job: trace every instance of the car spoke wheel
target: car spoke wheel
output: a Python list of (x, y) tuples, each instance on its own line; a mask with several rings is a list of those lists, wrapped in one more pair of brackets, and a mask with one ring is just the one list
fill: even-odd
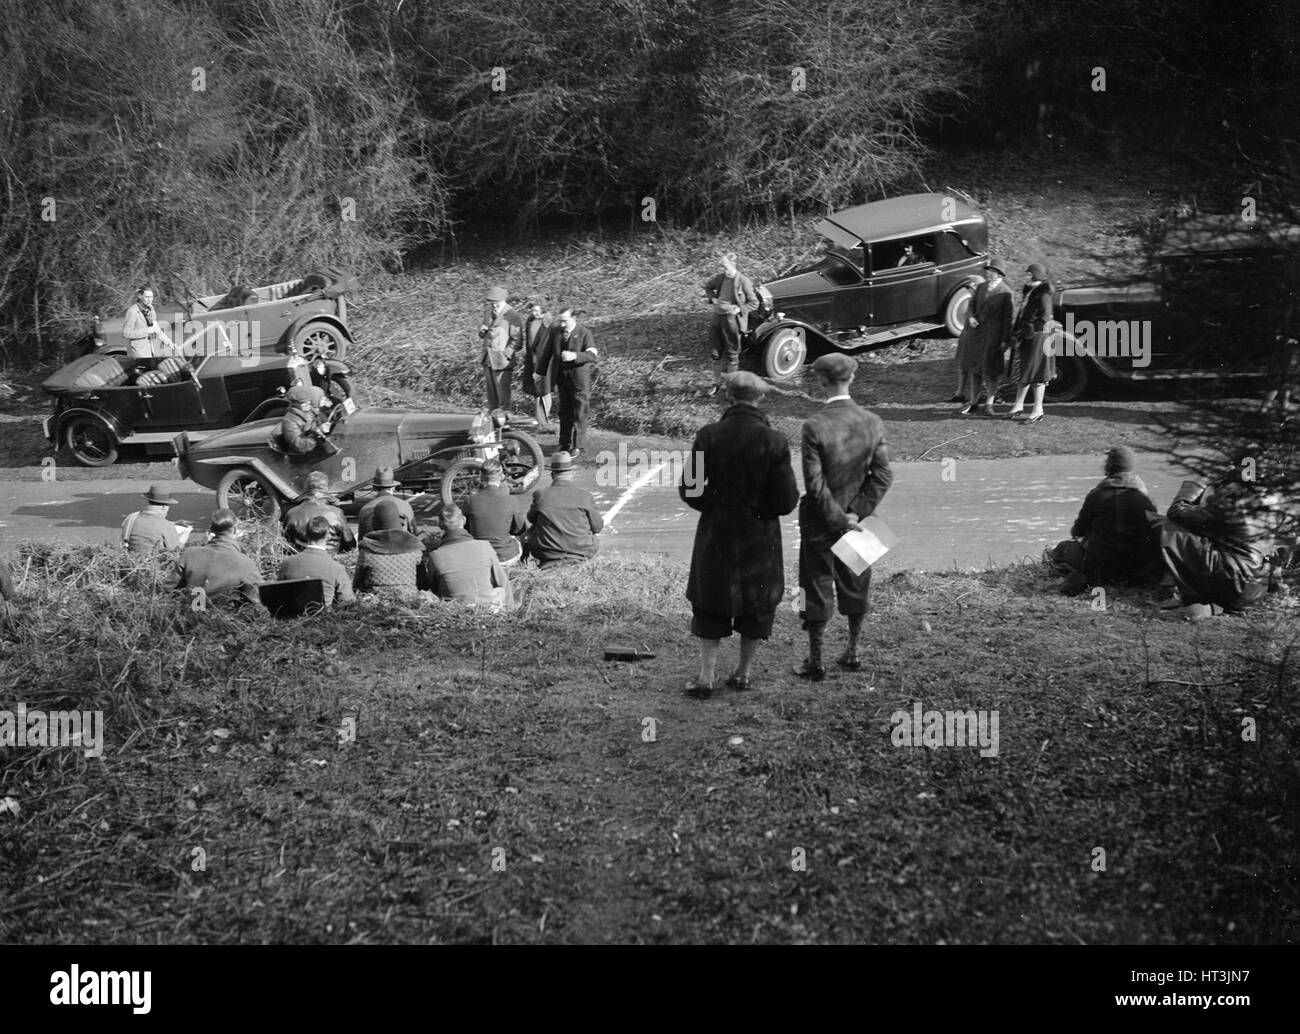
[(101, 421), (91, 417), (75, 417), (66, 424), (63, 431), (64, 446), (79, 464), (90, 467), (101, 467), (110, 465), (117, 460), (119, 453), (117, 441), (110, 429)]
[(764, 349), (764, 372), (770, 378), (780, 380), (791, 378), (800, 371), (807, 357), (807, 347), (802, 333), (795, 328), (780, 328), (768, 340)]
[(239, 519), (272, 523), (279, 518), (281, 508), (279, 498), (275, 491), (264, 482), (255, 471), (247, 468), (235, 468), (224, 475), (216, 490), (218, 507), (231, 509)]
[(319, 322), (308, 323), (294, 338), (294, 351), (310, 362), (318, 358), (340, 360), (344, 358), (346, 351), (346, 341), (342, 334), (330, 324)]
[(503, 444), (501, 459), (511, 495), (523, 494), (533, 489), (539, 480), (544, 464), (544, 457), (540, 444), (530, 436), (520, 431), (506, 430), (502, 434)]
[(461, 505), (467, 496), (471, 494), (481, 486), (484, 461), (472, 456), (464, 456), (451, 463), (442, 475), (440, 487), (440, 496), (444, 506)]
[(967, 286), (962, 286), (952, 293), (946, 304), (944, 311), (944, 321), (947, 332), (953, 336), (959, 335), (966, 324), (973, 295), (973, 290)]

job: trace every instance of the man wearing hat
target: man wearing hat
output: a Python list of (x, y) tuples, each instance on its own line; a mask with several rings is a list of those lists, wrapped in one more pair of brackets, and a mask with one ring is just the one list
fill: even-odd
[(326, 547), (331, 554), (348, 551), (356, 547), (356, 540), (341, 509), (332, 503), (328, 494), (329, 482), (327, 475), (320, 471), (311, 471), (306, 478), (307, 497), (288, 511), (284, 523), (285, 539), (297, 550), (302, 550), (308, 543), (307, 527), (314, 516), (323, 516), (330, 522), (330, 532)]
[(819, 356), (812, 368), (826, 397), (824, 407), (804, 422), (802, 430), (802, 462), (805, 490), (799, 506), (800, 545), (799, 582), (803, 597), (802, 621), (809, 638), (809, 656), (795, 674), (817, 682), (826, 676), (822, 655), (824, 629), (831, 616), (832, 596), (837, 599), (839, 612), (848, 618), (849, 644), (837, 663), (846, 670), (859, 671), (858, 642), (867, 611), (871, 569), (857, 576), (832, 553), (832, 547), (841, 536), (875, 511), (892, 482), (881, 418), (852, 402), (849, 389), (856, 371), (856, 361), (838, 352)]
[(376, 469), (371, 485), (376, 491), (376, 496), (360, 508), (357, 519), (358, 527), (357, 536), (358, 540), (364, 539), (366, 535), (375, 530), (374, 513), (381, 500), (390, 498), (396, 506), (399, 518), (399, 527), (406, 532), (414, 534), (417, 528), (415, 515), (413, 509), (408, 501), (395, 495), (395, 490), (401, 483), (395, 480), (393, 470), (387, 466)]
[(535, 491), (527, 517), (531, 526), (528, 538), (528, 553), (544, 568), (555, 564), (585, 561), (595, 556), (598, 551), (597, 535), (603, 530), (603, 520), (590, 493), (574, 485), (575, 467), (572, 456), (568, 452), (558, 451), (551, 458), (552, 485)]
[(1121, 584), (1150, 578), (1159, 564), (1158, 537), (1146, 515), (1157, 512), (1143, 481), (1135, 472), (1136, 459), (1132, 449), (1122, 445), (1109, 449), (1104, 462), (1104, 478), (1086, 496), (1070, 534), (1078, 543), (1063, 543), (1056, 548), (1052, 558), (1054, 565), (1068, 572), (1062, 591), (1068, 595), (1077, 595), (1092, 585)]
[[(542, 361), (549, 355), (551, 319), (539, 299), (530, 299), (522, 332), (524, 359), (522, 375), (525, 390), (530, 391), (535, 398), (535, 416), (538, 422), (538, 433), (553, 433), (551, 422), (553, 380), (549, 364)], [(544, 367), (548, 370), (544, 375), (537, 372)]]
[(981, 412), (986, 416), (994, 416), (994, 403), (999, 380), (1004, 370), (1004, 353), (1009, 345), (1014, 304), (1011, 292), (1005, 283), (1004, 263), (991, 255), (984, 265), (984, 282), (978, 286), (970, 305), (968, 318), (959, 338), (957, 350), (957, 361), (966, 385), (965, 396), (968, 400), (959, 412), (966, 416), (975, 409), (979, 387), (982, 382), (986, 402)]
[(503, 565), (512, 565), (522, 557), (522, 544), (518, 537), (527, 531), (527, 522), (506, 485), (503, 467), (499, 460), (489, 458), (482, 467), (482, 487), (465, 499), (462, 506), (468, 533), (475, 539), (486, 541), (492, 546)]
[[(213, 512), (210, 519), (209, 538), (205, 545), (189, 547), (181, 553), (172, 572), (163, 579), (162, 586), (165, 591), (180, 589), (190, 590), (191, 601), (197, 597), (218, 605), (251, 606), (263, 611), (257, 587), (262, 581), (258, 567), (240, 548), (234, 537), (236, 518), (232, 510), (222, 508)], [(193, 590), (201, 590), (201, 596)]]
[(733, 372), (724, 376), (720, 386), (729, 405), (718, 422), (700, 428), (679, 487), (680, 499), (701, 514), (696, 531), (686, 594), (692, 605), (691, 633), (700, 641), (699, 673), (686, 687), (687, 695), (705, 699), (714, 693), (720, 641), (737, 631), (741, 638), (738, 664), (725, 684), (740, 691), (752, 688), (751, 667), (760, 642), (770, 637), (775, 614), (784, 594), (781, 517), (793, 511), (799, 497), (786, 438), (772, 428), (757, 404), (770, 386), (752, 372)]
[(507, 304), (507, 290), (500, 286), (489, 289), (485, 297), (487, 308), (484, 322), (480, 327), (478, 335), (482, 343), (481, 363), (485, 372), (488, 409), (493, 410), (509, 410), (515, 355), (519, 348), (523, 320), (519, 313)]
[[(142, 509), (127, 516), (122, 524), (121, 533), (123, 545), (133, 554), (149, 555), (159, 551), (179, 549), (182, 545), (182, 535), (177, 526), (167, 519), (169, 507), (178, 503), (160, 484), (153, 484), (145, 494), (147, 505)], [(188, 526), (183, 526), (186, 538), (190, 532)]]
[(294, 384), (285, 394), (290, 407), (283, 418), (278, 431), (278, 437), (283, 449), (292, 454), (305, 455), (315, 450), (325, 435), (318, 422), (319, 400), (324, 397), (320, 389), (301, 384)]

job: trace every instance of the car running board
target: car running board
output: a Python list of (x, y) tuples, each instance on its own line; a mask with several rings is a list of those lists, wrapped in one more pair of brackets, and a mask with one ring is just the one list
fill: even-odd
[(875, 345), (917, 335), (945, 327), (943, 322), (920, 321), (912, 323), (875, 330), (868, 328), (867, 332), (844, 342), (845, 346), (854, 348)]

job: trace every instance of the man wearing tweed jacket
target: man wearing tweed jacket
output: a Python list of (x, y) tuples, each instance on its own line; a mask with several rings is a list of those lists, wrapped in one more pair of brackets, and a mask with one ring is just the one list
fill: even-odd
[(822, 646), (825, 626), (831, 615), (832, 584), (840, 612), (849, 619), (849, 644), (837, 663), (850, 672), (862, 669), (857, 650), (862, 625), (867, 612), (871, 569), (855, 576), (830, 550), (842, 535), (874, 512), (893, 480), (884, 441), (884, 425), (878, 416), (853, 403), (848, 391), (857, 367), (853, 359), (836, 352), (819, 357), (812, 366), (826, 397), (824, 408), (804, 422), (802, 433), (802, 461), (805, 489), (798, 511), (800, 528), (799, 581), (803, 597), (802, 620), (809, 639), (809, 655), (796, 675), (815, 681), (823, 680)]

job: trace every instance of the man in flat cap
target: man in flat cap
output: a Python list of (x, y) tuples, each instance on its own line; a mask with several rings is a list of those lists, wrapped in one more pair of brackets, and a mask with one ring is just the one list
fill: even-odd
[(1004, 262), (991, 255), (986, 261), (983, 272), (984, 280), (977, 288), (971, 302), (967, 322), (958, 340), (957, 361), (966, 385), (966, 403), (959, 412), (966, 416), (975, 410), (981, 383), (986, 401), (980, 412), (986, 416), (994, 416), (994, 403), (999, 381), (1004, 371), (1004, 354), (1010, 343), (1014, 303), (1012, 294), (1005, 282)]
[(802, 621), (809, 640), (809, 655), (795, 674), (817, 682), (826, 676), (821, 654), (825, 627), (831, 616), (832, 595), (837, 598), (839, 612), (849, 619), (849, 643), (837, 663), (846, 670), (859, 671), (858, 642), (868, 608), (871, 568), (856, 576), (831, 551), (833, 544), (846, 532), (875, 511), (892, 481), (881, 418), (852, 402), (849, 390), (857, 368), (854, 360), (838, 352), (819, 356), (812, 368), (826, 397), (823, 408), (804, 422), (802, 432), (802, 460), (805, 490), (799, 508), (800, 541), (799, 582), (803, 597)]
[[(189, 590), (192, 610), (203, 610), (208, 602), (223, 606), (248, 606), (264, 611), (257, 588), (262, 579), (256, 564), (242, 550), (233, 536), (237, 518), (231, 509), (222, 508), (213, 512), (210, 520), (208, 541), (203, 545), (190, 546), (181, 553), (172, 572), (162, 581), (164, 591), (179, 589)], [(203, 599), (203, 606), (196, 606), (194, 600)]]
[(144, 508), (129, 515), (123, 521), (121, 532), (122, 542), (130, 553), (146, 555), (161, 551), (180, 549), (182, 545), (181, 535), (175, 524), (168, 519), (168, 508), (178, 502), (160, 484), (153, 484), (144, 495), (148, 503)]
[(285, 518), (284, 531), (286, 539), (294, 549), (300, 551), (309, 544), (308, 525), (314, 516), (323, 516), (329, 521), (330, 531), (326, 545), (330, 555), (355, 549), (357, 542), (342, 510), (332, 502), (328, 493), (329, 478), (323, 471), (313, 471), (308, 474), (306, 481), (307, 494), (305, 499), (289, 510)]
[(375, 497), (361, 507), (357, 519), (358, 526), (357, 537), (359, 541), (376, 529), (374, 516), (376, 508), (383, 499), (390, 499), (397, 508), (401, 529), (412, 534), (416, 533), (417, 523), (412, 506), (406, 499), (396, 496), (395, 490), (401, 483), (395, 479), (392, 467), (382, 467), (376, 469), (371, 485), (376, 491)]
[(324, 438), (324, 433), (319, 424), (319, 400), (323, 395), (318, 388), (296, 383), (285, 394), (290, 407), (284, 416), (277, 433), (282, 448), (291, 454), (305, 455), (315, 450)]
[(516, 354), (521, 345), (522, 316), (508, 304), (506, 288), (497, 286), (489, 289), (485, 297), (486, 313), (478, 333), (482, 345), (481, 364), (484, 368), (487, 392), (488, 410), (509, 410), (511, 398), (512, 380)]
[(725, 684), (737, 690), (751, 689), (751, 667), (760, 642), (770, 637), (775, 612), (784, 595), (781, 518), (793, 510), (799, 497), (785, 437), (773, 429), (757, 404), (770, 387), (752, 372), (733, 372), (722, 377), (721, 388), (728, 406), (719, 421), (699, 429), (678, 489), (683, 502), (701, 513), (695, 536), (686, 595), (692, 605), (691, 633), (700, 640), (699, 672), (686, 688), (687, 695), (704, 699), (714, 694), (720, 640), (737, 631), (741, 637), (738, 665)]

